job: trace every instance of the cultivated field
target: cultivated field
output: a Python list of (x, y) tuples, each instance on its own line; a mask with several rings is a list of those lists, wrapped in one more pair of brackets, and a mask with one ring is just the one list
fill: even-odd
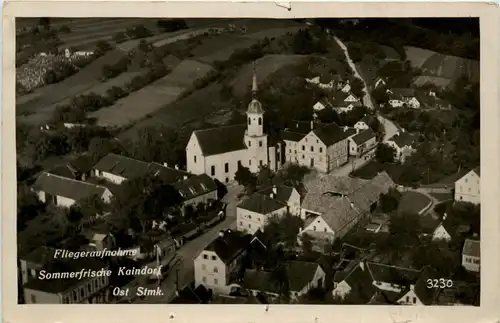
[(478, 61), (449, 55), (445, 55), (432, 51), (414, 47), (405, 47), (407, 58), (414, 67), (419, 67), (422, 71), (422, 76), (426, 76), (431, 77), (426, 80), (434, 80), (435, 76), (437, 82), (444, 84), (445, 82), (439, 78), (449, 79), (452, 83), (462, 75), (466, 75), (473, 81), (479, 81), (479, 73), (480, 69)]
[[(206, 52), (207, 54), (203, 56), (197, 56), (197, 59), (210, 64), (216, 61), (226, 61), (232, 55), (235, 50), (241, 49), (245, 49), (250, 47), (254, 44), (258, 43), (258, 39), (252, 39), (246, 38), (242, 35), (238, 36), (228, 35), (222, 35), (210, 39), (202, 45), (203, 47), (198, 51), (202, 52)], [(213, 51), (209, 50), (213, 48)]]
[(143, 118), (155, 112), (159, 109), (178, 99), (178, 97), (192, 85), (193, 81), (202, 77), (212, 70), (211, 66), (191, 60), (187, 60), (180, 63), (170, 74), (159, 80), (135, 92), (124, 98), (119, 100), (112, 106), (101, 109), (90, 114), (89, 116), (97, 119), (97, 123), (101, 125), (114, 126), (124, 126), (132, 122), (138, 121)]
[[(278, 55), (268, 55), (263, 57), (256, 61), (256, 66), (258, 78), (258, 82), (261, 83), (270, 75), (280, 69), (288, 65), (296, 64), (297, 63), (304, 59), (304, 56), (298, 55)], [(253, 70), (253, 62), (241, 68), (236, 77), (232, 80), (230, 84), (232, 87), (234, 94), (238, 96), (243, 95), (250, 89), (252, 80)]]
[(40, 88), (31, 93), (26, 96), (21, 96), (16, 99), (16, 114), (21, 116), (22, 121), (34, 124), (39, 124), (45, 122), (50, 116), (53, 111), (53, 107), (61, 101), (88, 90), (100, 83), (99, 78), (104, 65), (114, 63), (120, 59), (125, 53), (119, 50), (113, 50), (94, 61), (74, 75), (58, 83), (48, 85)]

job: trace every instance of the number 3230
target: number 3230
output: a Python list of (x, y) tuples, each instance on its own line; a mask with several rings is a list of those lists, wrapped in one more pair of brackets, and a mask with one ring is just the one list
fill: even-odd
[(449, 279), (439, 278), (441, 279), (427, 279), (426, 284), (427, 282), (427, 288), (451, 288), (453, 285), (453, 281)]

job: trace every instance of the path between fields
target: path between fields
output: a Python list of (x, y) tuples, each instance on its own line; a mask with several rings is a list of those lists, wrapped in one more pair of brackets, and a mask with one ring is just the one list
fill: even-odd
[[(365, 94), (363, 100), (364, 105), (370, 109), (375, 109), (366, 81), (364, 79), (357, 70), (356, 66), (350, 57), (348, 51), (347, 46), (336, 36), (332, 36), (341, 49), (343, 50), (348, 64), (356, 77), (360, 79), (363, 82), (364, 86), (363, 90)], [(398, 128), (396, 126), (391, 120), (387, 119), (382, 116), (377, 112), (377, 118), (384, 127), (385, 133), (383, 140), (385, 141), (393, 136), (398, 132)]]

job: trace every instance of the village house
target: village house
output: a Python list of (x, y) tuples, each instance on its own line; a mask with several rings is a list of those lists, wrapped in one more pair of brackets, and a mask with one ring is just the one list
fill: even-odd
[(183, 170), (180, 170), (177, 165), (173, 168), (169, 167), (167, 163), (163, 163), (163, 165), (153, 162), (149, 164), (149, 171), (152, 176), (159, 179), (164, 183), (171, 184), (187, 180), (194, 175), (187, 172)]
[(315, 169), (324, 173), (328, 173), (332, 170), (343, 165), (348, 162), (348, 137), (355, 132), (353, 129), (346, 129), (339, 127), (336, 123), (322, 124), (311, 122), (309, 128), (303, 123), (297, 122), (295, 128), (288, 128), (281, 132), (281, 137), (285, 143), (285, 161)]
[(480, 188), (481, 184), (480, 177), (480, 167), (478, 166), (466, 174), (455, 182), (455, 193), (454, 199), (458, 202), (466, 202), (476, 204), (476, 205), (481, 203), (480, 194)]
[(365, 263), (366, 262), (354, 260), (349, 262), (345, 269), (340, 271), (336, 271), (333, 280), (333, 286), (332, 295), (334, 299), (338, 298), (345, 299), (352, 291), (361, 303), (368, 303), (374, 296), (377, 290), (373, 284), (373, 280)]
[(375, 79), (374, 86), (375, 90), (377, 88), (386, 86), (387, 82), (385, 81), (387, 80), (381, 77), (379, 77)]
[(463, 247), (462, 254), (462, 265), (466, 270), (474, 272), (480, 272), (480, 241), (478, 240), (466, 239)]
[(406, 105), (409, 108), (416, 109), (420, 108), (420, 103), (416, 96), (416, 90), (409, 88), (398, 88), (394, 89), (387, 89), (387, 93), (389, 96), (389, 100), (388, 102), (390, 106), (394, 108), (398, 107), (402, 107)]
[(338, 90), (344, 87), (346, 84), (343, 80), (341, 76), (336, 74), (334, 75), (326, 75), (324, 74), (320, 76), (316, 76), (312, 78), (306, 78), (306, 82), (314, 85), (321, 89), (328, 90)]
[(96, 196), (106, 203), (110, 203), (111, 199), (113, 195), (106, 187), (51, 174), (44, 172), (37, 179), (32, 189), (37, 194), (40, 201), (49, 204), (51, 203), (57, 206), (65, 207), (69, 207), (77, 202), (91, 197)]
[(264, 133), (264, 111), (261, 104), (257, 99), (257, 84), (256, 75), (254, 70), (252, 90), (253, 99), (248, 106), (247, 113), (247, 124), (226, 126), (194, 131), (186, 147), (187, 171), (194, 174), (206, 174), (224, 183), (234, 180), (235, 174), (240, 166), (248, 167), (251, 172), (256, 173), (265, 166), (274, 171), (280, 168), (282, 163), (280, 143), (271, 143), (268, 135)]
[(377, 144), (377, 140), (375, 132), (369, 128), (368, 129), (359, 131), (354, 135), (349, 138), (349, 154), (352, 156), (362, 156), (368, 152), (373, 151)]
[(441, 220), (432, 233), (432, 240), (436, 241), (437, 240), (441, 240), (450, 241), (454, 237), (458, 235), (466, 233), (470, 231), (470, 225), (457, 223), (457, 221), (447, 215), (445, 212)]
[(93, 175), (97, 178), (104, 179), (114, 184), (121, 184), (125, 181), (144, 176), (150, 172), (149, 163), (137, 160), (127, 157), (110, 153), (101, 159), (93, 168)]
[(48, 171), (48, 173), (65, 177), (72, 179), (83, 181), (87, 180), (91, 176), (91, 172), (93, 164), (92, 158), (88, 155), (81, 155), (67, 163), (62, 165), (57, 166), (52, 169)]
[(266, 225), (273, 219), (281, 217), (287, 213), (288, 207), (286, 203), (277, 199), (275, 193), (271, 192), (268, 196), (260, 193), (255, 193), (238, 205), (236, 210), (237, 218), (237, 230), (243, 232), (252, 234), (259, 230), (263, 230)]
[(20, 258), (21, 280), (23, 285), (29, 281), (36, 278), (43, 267), (54, 260), (55, 249), (51, 247), (44, 246), (40, 246), (26, 255), (21, 257)]
[(416, 141), (415, 136), (403, 130), (401, 132), (397, 131), (395, 135), (385, 141), (386, 144), (394, 148), (396, 152), (395, 155), (395, 160), (402, 162), (409, 156), (413, 153), (415, 149), (414, 145)]
[[(324, 288), (326, 274), (319, 264), (311, 262), (299, 261), (288, 261), (285, 265), (287, 275), (289, 283), (289, 289), (291, 301), (295, 302), (301, 297), (307, 294), (313, 288)], [(271, 302), (275, 301), (283, 292), (280, 288), (279, 284), (272, 272), (268, 271), (251, 269), (246, 269), (242, 280), (241, 287), (253, 296), (262, 295)]]
[(172, 184), (174, 188), (178, 191), (183, 200), (183, 206), (190, 205), (196, 207), (200, 203), (206, 203), (212, 200), (217, 200), (218, 197), (217, 186), (213, 179), (205, 174), (199, 174), (201, 175), (190, 176), (184, 180), (178, 181)]
[(313, 105), (313, 110), (317, 112), (320, 111), (324, 110), (325, 108), (332, 109), (334, 108), (332, 104), (329, 99), (325, 98), (323, 98)]
[(287, 205), (287, 212), (295, 216), (300, 216), (300, 209), (301, 197), (298, 191), (294, 187), (285, 185), (273, 185), (258, 192), (264, 195), (270, 196), (272, 195), (275, 199)]
[(194, 259), (194, 271), (195, 287), (202, 285), (212, 290), (214, 294), (230, 294), (231, 290), (230, 282), (234, 280), (241, 268), (241, 263), (253, 239), (252, 235), (227, 230), (220, 232), (218, 237), (208, 244), (200, 254)]
[(305, 183), (307, 192), (304, 198), (301, 208), (301, 216), (305, 221), (304, 228), (299, 231), (298, 238), (300, 244), (302, 235), (307, 234), (312, 238), (313, 242), (317, 249), (322, 251), (325, 244), (330, 244), (337, 238), (341, 238), (354, 226), (362, 219), (368, 217), (370, 213), (376, 206), (381, 194), (386, 194), (395, 184), (385, 171), (370, 180), (364, 180), (356, 178), (327, 176)]
[[(105, 275), (94, 277), (87, 277), (80, 279), (76, 278), (60, 279), (33, 279), (24, 285), (24, 297), (26, 304), (77, 304), (108, 303), (110, 296), (109, 277)], [(92, 258), (78, 258), (80, 259), (58, 260), (50, 263), (42, 268), (48, 273), (63, 272), (79, 272), (83, 268), (98, 271), (102, 269), (108, 270), (109, 266), (100, 261)]]
[(104, 249), (109, 250), (113, 250), (116, 246), (116, 240), (114, 236), (110, 232), (106, 232), (99, 230), (92, 229), (88, 229), (83, 232), (83, 236), (89, 241), (88, 246), (91, 249), (99, 251), (103, 251)]
[(369, 125), (374, 117), (369, 115), (365, 115), (359, 121), (358, 120), (354, 126), (355, 129), (358, 130), (365, 130), (370, 129), (370, 127)]

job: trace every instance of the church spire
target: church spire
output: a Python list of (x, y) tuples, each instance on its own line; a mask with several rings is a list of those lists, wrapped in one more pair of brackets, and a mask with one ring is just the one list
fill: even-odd
[(256, 66), (255, 61), (253, 63), (253, 72), (252, 89), (252, 98), (256, 100), (258, 88), (257, 85)]

